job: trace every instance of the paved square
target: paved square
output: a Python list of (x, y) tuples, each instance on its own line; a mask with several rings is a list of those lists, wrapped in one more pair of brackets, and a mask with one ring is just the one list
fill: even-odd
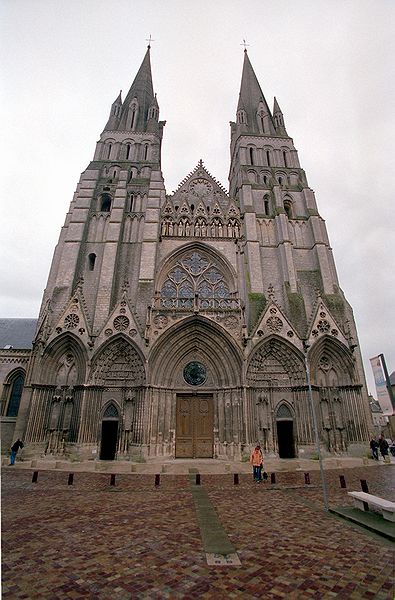
[[(31, 483), (32, 470), (5, 468), (3, 472), (2, 510), (3, 514), (2, 545), (3, 599), (74, 599), (125, 600), (130, 599), (257, 598), (338, 598), (354, 600), (373, 598), (392, 600), (394, 592), (393, 567), (395, 545), (323, 511), (318, 472), (311, 472), (311, 485), (305, 485), (303, 472), (278, 473), (276, 487), (268, 483), (254, 484), (250, 475), (241, 475), (239, 486), (233, 485), (233, 475), (202, 475), (201, 482), (222, 526), (241, 561), (241, 566), (207, 565), (192, 491), (193, 483), (187, 475), (162, 475), (160, 487), (155, 488), (153, 475), (128, 474), (117, 475), (115, 487), (111, 486), (109, 473), (75, 473), (74, 486), (67, 486), (67, 472), (40, 471), (37, 483)], [(394, 497), (394, 466), (326, 471), (331, 506), (351, 504), (346, 491), (360, 488), (360, 478), (366, 479), (371, 492), (389, 499)], [(345, 474), (348, 489), (340, 489), (339, 474)]]

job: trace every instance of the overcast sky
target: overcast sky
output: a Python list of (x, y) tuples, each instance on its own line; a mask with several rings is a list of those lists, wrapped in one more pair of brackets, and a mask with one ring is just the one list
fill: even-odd
[(81, 173), (93, 157), (96, 142), (108, 118), (111, 104), (122, 88), (124, 98), (143, 59), (150, 33), (153, 38), (151, 56), (154, 86), (160, 106), (160, 118), (166, 121), (161, 162), (167, 191), (171, 193), (201, 158), (210, 172), (228, 189), (230, 120), (235, 119), (243, 59), (243, 38), (247, 40), (249, 56), (270, 108), (275, 94), (283, 111), (288, 133), (292, 136), (329, 233), (342, 289), (353, 307), (370, 391), (375, 393), (369, 358), (383, 352), (390, 372), (395, 369), (394, 334), (395, 281), (394, 276), (393, 192), (394, 80), (393, 72), (395, 4), (393, 0), (104, 0), (0, 0), (2, 140), (1, 151), (2, 179), (1, 194), (2, 212), (0, 278), (0, 317), (37, 317), (56, 241)]

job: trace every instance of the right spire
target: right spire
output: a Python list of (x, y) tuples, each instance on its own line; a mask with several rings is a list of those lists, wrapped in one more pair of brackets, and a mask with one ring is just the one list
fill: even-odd
[(244, 51), (244, 59), (242, 75), (237, 112), (237, 124), (240, 125), (244, 133), (263, 134), (276, 135), (276, 130), (273, 118), (250, 61), (248, 55), (246, 48)]

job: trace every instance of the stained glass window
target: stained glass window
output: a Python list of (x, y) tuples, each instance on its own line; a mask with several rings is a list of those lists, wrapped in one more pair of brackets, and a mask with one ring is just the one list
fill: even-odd
[(18, 415), (19, 407), (20, 402), (23, 389), (24, 381), (24, 377), (22, 374), (18, 374), (13, 381), (7, 409), (7, 415), (5, 416), (11, 417), (15, 417)]
[(195, 295), (202, 308), (232, 308), (232, 302), (231, 293), (222, 273), (217, 266), (205, 257), (201, 256), (198, 252), (194, 252), (178, 261), (176, 265), (172, 268), (163, 284), (160, 293), (162, 308), (177, 308), (192, 309)]

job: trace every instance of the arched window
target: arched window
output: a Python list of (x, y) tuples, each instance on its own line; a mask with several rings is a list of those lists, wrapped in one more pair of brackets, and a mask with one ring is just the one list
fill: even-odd
[(240, 124), (245, 124), (247, 123), (246, 114), (244, 110), (239, 110), (237, 113), (237, 122)]
[(277, 414), (277, 419), (281, 419), (292, 420), (293, 418), (292, 414), (289, 408), (286, 404), (282, 403), (278, 409)]
[(132, 145), (128, 144), (126, 146), (126, 159), (129, 159), (130, 154), (131, 146)]
[(100, 211), (103, 212), (110, 212), (111, 208), (111, 196), (108, 194), (103, 194), (101, 197)]
[(250, 164), (253, 165), (254, 165), (254, 156), (253, 149), (251, 146), (249, 149), (249, 154)]
[(283, 181), (281, 176), (279, 177), (278, 178), (278, 182), (281, 186), (282, 185), (282, 181)]
[(96, 254), (94, 253), (90, 253), (88, 256), (88, 266), (90, 271), (93, 271), (95, 266), (96, 256)]
[(131, 122), (130, 127), (133, 131), (134, 125), (135, 127), (136, 115), (136, 107), (133, 107), (131, 113)]
[(144, 160), (147, 160), (148, 158), (148, 154), (149, 146), (150, 145), (146, 144), (144, 146)]
[(110, 403), (112, 404), (109, 404), (105, 411), (103, 415), (103, 419), (118, 419), (119, 415), (118, 410), (114, 403)]
[(8, 398), (6, 398), (6, 406), (7, 404), (6, 413), (6, 417), (15, 417), (18, 415), (19, 407), (23, 389), (25, 376), (22, 372), (17, 372), (10, 380), (9, 385), (9, 389)]
[(265, 215), (269, 215), (270, 213), (270, 200), (268, 195), (265, 195), (264, 198), (264, 211)]
[(169, 272), (160, 289), (161, 307), (171, 309), (175, 308), (184, 309), (193, 309), (195, 297), (197, 298), (202, 309), (232, 308), (233, 302), (228, 285), (222, 272), (209, 258), (195, 251), (180, 259)]
[(288, 218), (292, 218), (292, 203), (289, 199), (285, 199), (284, 202), (284, 208)]
[(271, 166), (270, 155), (270, 154), (269, 150), (266, 150), (266, 155), (267, 165), (270, 166)]
[(283, 151), (283, 156), (284, 166), (287, 167), (288, 167), (287, 160), (287, 155), (286, 151)]
[(110, 144), (109, 142), (108, 147), (107, 158), (109, 159), (111, 154), (112, 146), (111, 142)]

